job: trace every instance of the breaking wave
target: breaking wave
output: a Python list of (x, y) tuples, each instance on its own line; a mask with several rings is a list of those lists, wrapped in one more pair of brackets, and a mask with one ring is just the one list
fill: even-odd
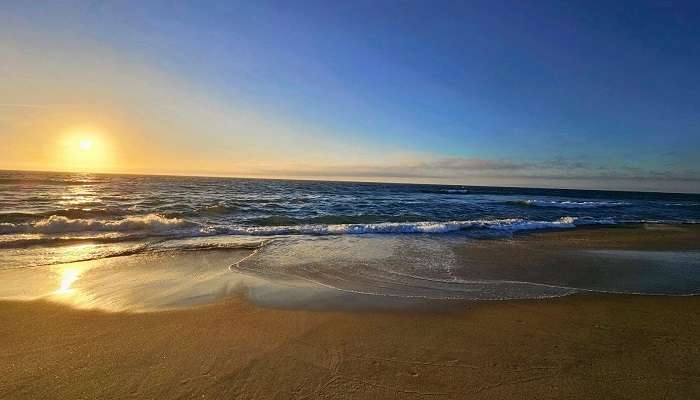
[(14, 224), (10, 223), (0, 223), (0, 248), (21, 248), (40, 245), (49, 246), (57, 246), (82, 243), (103, 244), (142, 240), (150, 237), (164, 239), (193, 239), (206, 237), (225, 236), (331, 235), (390, 234), (439, 234), (472, 230), (478, 234), (479, 230), (503, 232), (512, 232), (542, 229), (560, 229), (593, 224), (614, 224), (613, 220), (593, 220), (570, 217), (562, 217), (553, 221), (534, 221), (522, 219), (466, 220), (458, 221), (392, 222), (370, 223), (333, 224), (259, 225), (228, 225), (206, 226), (182, 219), (150, 214), (145, 216), (132, 216), (117, 220), (70, 219), (59, 216), (53, 216), (35, 223)]
[(298, 220), (285, 218), (260, 221), (253, 225), (239, 224), (201, 224), (185, 219), (154, 214), (139, 216), (130, 216), (119, 219), (72, 219), (55, 215), (36, 222), (14, 223), (0, 223), (0, 248), (21, 248), (40, 245), (57, 246), (82, 243), (103, 244), (142, 240), (150, 238), (165, 240), (211, 237), (246, 236), (311, 235), (317, 236), (334, 235), (390, 234), (442, 234), (466, 231), (472, 236), (490, 236), (495, 234), (547, 229), (568, 229), (583, 226), (645, 223), (650, 224), (694, 224), (697, 220), (674, 221), (660, 220), (616, 220), (612, 218), (598, 218), (565, 216), (552, 220), (531, 220), (522, 218), (439, 221), (372, 222), (356, 223), (334, 223), (334, 218), (313, 219), (314, 223), (302, 223)]
[(471, 194), (474, 192), (467, 189), (422, 189), (418, 191), (422, 193), (433, 194), (456, 195), (466, 195)]
[(71, 219), (64, 216), (54, 215), (34, 223), (0, 223), (0, 234), (36, 233), (49, 234), (83, 232), (125, 232), (142, 231), (158, 233), (196, 226), (191, 222), (177, 218), (169, 218), (154, 214), (149, 214), (144, 216), (131, 216), (117, 220), (83, 219)]
[(544, 200), (539, 200), (533, 199), (531, 200), (514, 200), (504, 202), (507, 204), (528, 207), (548, 207), (555, 208), (578, 209), (609, 207), (617, 207), (629, 205), (630, 203), (625, 202), (605, 201), (566, 201)]
[(362, 224), (333, 224), (327, 225), (319, 224), (287, 226), (245, 226), (233, 227), (226, 229), (225, 233), (232, 234), (259, 235), (274, 235), (297, 234), (320, 235), (365, 234), (399, 234), (422, 233), (446, 233), (472, 229), (493, 229), (507, 231), (513, 231), (556, 228), (575, 228), (576, 217), (563, 217), (553, 221), (532, 221), (520, 219), (482, 220), (451, 221), (443, 222), (393, 222)]

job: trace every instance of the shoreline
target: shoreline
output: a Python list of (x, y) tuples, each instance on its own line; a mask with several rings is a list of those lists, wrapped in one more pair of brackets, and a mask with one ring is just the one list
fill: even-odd
[[(266, 284), (245, 281), (227, 268), (231, 259), (250, 260), (252, 251), (239, 249), (121, 257), (52, 267), (50, 277), (32, 271), (5, 272), (4, 289), (21, 293), (31, 286), (52, 294), (40, 300), (0, 300), (0, 398), (17, 399), (131, 398), (230, 398), (449, 399), (586, 399), (591, 398), (686, 399), (700, 396), (700, 296), (644, 295), (579, 292), (558, 297), (511, 300), (452, 300), (407, 302), (374, 296), (340, 295), (335, 290), (320, 290), (272, 275)], [(476, 279), (528, 278), (537, 281), (569, 279), (580, 285), (634, 278), (643, 270), (655, 280), (672, 279), (694, 289), (700, 227), (653, 227), (573, 229), (529, 233), (511, 238), (454, 241), (414, 248), (436, 250), (429, 260), (448, 251), (460, 261), (449, 276)], [(263, 262), (296, 261), (294, 251), (318, 257), (327, 253), (308, 246), (327, 245), (336, 251), (351, 243), (337, 261), (359, 249), (385, 248), (389, 239), (352, 240), (296, 243), (303, 247), (279, 248)], [(317, 263), (329, 269), (310, 270), (308, 277), (329, 275), (343, 279), (343, 265)], [(390, 268), (397, 261), (381, 256), (375, 266), (363, 265), (361, 271)], [(670, 268), (681, 271), (681, 275), (653, 275)], [(397, 242), (406, 254), (408, 241)], [(296, 271), (296, 264), (290, 264), (287, 271)]]
[(508, 237), (481, 239), (452, 235), (342, 235), (335, 237), (305, 237), (276, 241), (256, 249), (242, 248), (155, 252), (36, 267), (0, 270), (0, 300), (50, 299), (80, 308), (96, 308), (114, 311), (167, 309), (214, 303), (231, 296), (243, 295), (256, 304), (272, 308), (351, 311), (355, 309), (440, 308), (471, 301), (506, 301), (510, 298), (554, 298), (577, 293), (672, 295), (699, 295), (700, 279), (695, 271), (700, 259), (700, 226), (653, 225), (649, 226), (602, 227), (536, 231)]
[(286, 398), (323, 397), (344, 398), (485, 398), (588, 398), (592, 397), (691, 398), (700, 394), (700, 297), (656, 297), (625, 295), (579, 294), (551, 299), (476, 302), (439, 310), (377, 310), (356, 312), (273, 309), (258, 306), (235, 296), (218, 303), (177, 310), (146, 312), (111, 312), (78, 309), (44, 301), (0, 301), (0, 334), (3, 338), (0, 355), (0, 398), (176, 398), (183, 397)]

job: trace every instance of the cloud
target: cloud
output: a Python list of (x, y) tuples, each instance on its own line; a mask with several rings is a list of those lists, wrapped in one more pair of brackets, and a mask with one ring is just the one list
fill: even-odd
[(477, 158), (443, 158), (422, 163), (418, 168), (434, 170), (457, 171), (515, 171), (525, 169), (529, 166), (521, 163), (515, 163), (509, 160), (489, 160)]
[(598, 165), (590, 162), (560, 157), (545, 160), (527, 161), (517, 161), (506, 159), (493, 160), (482, 158), (441, 157), (388, 164), (382, 164), (319, 166), (298, 164), (270, 169), (259, 169), (254, 175), (290, 177), (367, 178), (436, 179), (456, 182), (461, 181), (468, 182), (471, 178), (485, 179), (490, 178), (509, 179), (573, 181), (577, 180), (626, 181), (654, 181), (667, 180), (700, 183), (700, 172), (688, 169), (683, 170), (671, 169), (654, 170), (622, 164), (618, 165)]

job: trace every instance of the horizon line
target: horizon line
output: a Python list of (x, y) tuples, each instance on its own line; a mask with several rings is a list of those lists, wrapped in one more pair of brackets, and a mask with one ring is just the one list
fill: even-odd
[(531, 186), (509, 185), (505, 186), (487, 185), (460, 184), (454, 183), (432, 183), (385, 181), (358, 180), (346, 179), (322, 179), (304, 178), (292, 176), (285, 178), (254, 175), (245, 176), (243, 175), (214, 174), (208, 175), (192, 174), (188, 173), (181, 174), (175, 173), (159, 173), (113, 172), (99, 172), (52, 170), (14, 169), (8, 169), (0, 168), (0, 172), (18, 172), (41, 173), (76, 174), (83, 174), (123, 176), (177, 177), (188, 178), (212, 178), (235, 179), (268, 180), (287, 181), (310, 182), (336, 182), (366, 184), (416, 185), (423, 186), (479, 187), (484, 188), (505, 188), (551, 190), (578, 191), (612, 192), (633, 193), (647, 193), (677, 195), (700, 195), (700, 192), (675, 192), (653, 191), (634, 190), (614, 189), (586, 189), (566, 187), (547, 187)]

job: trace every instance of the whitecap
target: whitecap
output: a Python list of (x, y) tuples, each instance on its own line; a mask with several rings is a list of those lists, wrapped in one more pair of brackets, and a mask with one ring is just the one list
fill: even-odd
[(53, 215), (45, 219), (32, 223), (0, 223), (0, 233), (4, 234), (21, 233), (34, 233), (51, 234), (75, 232), (124, 232), (137, 231), (162, 232), (190, 227), (196, 225), (191, 222), (177, 218), (168, 218), (155, 214), (149, 214), (142, 216), (131, 216), (116, 220), (88, 219), (71, 219), (64, 216)]

